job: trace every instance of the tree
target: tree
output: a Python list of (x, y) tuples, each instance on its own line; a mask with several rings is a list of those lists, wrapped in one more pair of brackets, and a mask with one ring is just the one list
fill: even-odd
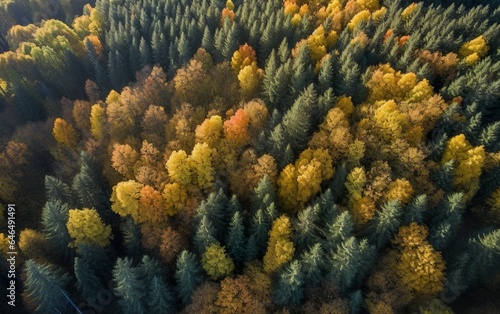
[(77, 144), (77, 136), (76, 131), (72, 125), (62, 118), (58, 118), (54, 121), (53, 134), (57, 142), (70, 148), (75, 149)]
[(175, 277), (177, 284), (177, 292), (183, 303), (184, 304), (189, 304), (192, 299), (193, 293), (196, 289), (204, 280), (202, 271), (200, 266), (194, 254), (193, 254), (188, 251), (184, 250), (178, 257), (176, 267)]
[(69, 297), (67, 292), (64, 290), (64, 286), (71, 280), (68, 274), (63, 272), (63, 270), (51, 264), (39, 264), (32, 260), (27, 260), (24, 266), (26, 275), (25, 287), (28, 300), (33, 303), (35, 312), (47, 313), (55, 310), (62, 312), (66, 312), (71, 310), (71, 307), (76, 308), (76, 307)]
[(146, 293), (144, 290), (144, 284), (140, 270), (136, 267), (132, 266), (132, 260), (125, 258), (118, 258), (113, 270), (114, 292), (119, 298), (118, 304), (119, 303), (124, 314), (125, 313), (146, 313), (147, 309), (145, 305), (145, 300), (143, 300)]
[(226, 277), (225, 279), (221, 281), (221, 288), (217, 295), (217, 298), (214, 303), (217, 307), (218, 312), (227, 314), (236, 312), (239, 313), (265, 313), (264, 305), (256, 297), (251, 289), (251, 283), (249, 278), (243, 274), (235, 278)]
[[(78, 203), (80, 207), (94, 208), (98, 210), (101, 215), (105, 214), (104, 209), (108, 207), (108, 200), (106, 194), (106, 189), (99, 174), (98, 164), (86, 153), (82, 151), (80, 158), (81, 163), (79, 172), (73, 179), (72, 189), (78, 198)], [(107, 214), (103, 219), (110, 218)]]
[(139, 159), (139, 155), (137, 151), (127, 144), (119, 145), (121, 144), (114, 144), (113, 147), (112, 157), (111, 159), (113, 168), (124, 177), (129, 180), (134, 178), (134, 171), (135, 165)]
[(133, 180), (126, 181), (120, 182), (115, 186), (113, 188), (113, 192), (111, 196), (111, 203), (112, 201), (111, 209), (119, 215), (124, 217), (130, 214), (134, 220), (139, 221), (139, 204), (140, 192), (143, 186), (143, 185)]
[(244, 230), (243, 219), (241, 213), (238, 211), (236, 211), (233, 216), (229, 226), (229, 230), (226, 236), (225, 242), (228, 254), (238, 267), (244, 260), (245, 254), (245, 250), (247, 242), (245, 237)]
[(326, 266), (324, 260), (325, 258), (323, 249), (320, 243), (317, 243), (311, 246), (310, 246), (308, 250), (303, 253), (300, 260), (301, 261), (302, 269), (304, 275), (304, 279), (308, 286), (317, 286), (323, 279), (323, 273)]
[(369, 271), (375, 260), (375, 256), (376, 248), (368, 244), (367, 239), (359, 240), (353, 236), (352, 236), (337, 246), (336, 250), (332, 251), (330, 256), (329, 263), (330, 274), (331, 278), (337, 279), (340, 288), (342, 292), (349, 291), (353, 286), (361, 284), (362, 280), (366, 275), (367, 271)]
[(103, 247), (108, 246), (112, 237), (111, 234), (111, 227), (104, 224), (98, 214), (96, 210), (85, 208), (83, 209), (71, 209), (68, 213), (68, 221), (66, 225), (69, 234), (74, 241), (69, 245), (77, 247), (82, 244), (88, 244)]
[(208, 246), (202, 256), (202, 266), (206, 273), (210, 277), (214, 280), (218, 280), (224, 277), (228, 276), (233, 272), (234, 268), (234, 264), (231, 258), (225, 253), (225, 248), (216, 243), (215, 243)]
[(78, 290), (81, 294), (84, 299), (95, 297), (100, 289), (103, 288), (100, 279), (86, 259), (79, 257), (75, 257), (74, 262), (74, 269), (75, 277), (77, 281), (75, 285)]
[(90, 129), (93, 136), (98, 140), (102, 138), (104, 134), (105, 123), (106, 123), (105, 109), (100, 106), (99, 104), (96, 104), (91, 107), (90, 120)]
[(396, 266), (396, 272), (404, 284), (417, 293), (422, 294), (435, 294), (441, 292), (444, 287), (444, 270), (445, 264), (441, 254), (432, 247), (426, 240), (428, 233), (427, 228), (416, 223), (412, 223), (408, 226), (401, 227), (394, 241), (394, 243), (400, 247), (398, 262)]
[(69, 250), (68, 247), (71, 241), (71, 237), (66, 227), (66, 224), (68, 220), (68, 205), (59, 201), (49, 200), (45, 205), (42, 211), (42, 225), (48, 241), (60, 252), (63, 252), (63, 256), (69, 254)]
[(374, 244), (376, 247), (381, 248), (387, 243), (399, 226), (401, 222), (400, 218), (402, 214), (401, 208), (401, 204), (398, 200), (394, 200), (388, 202), (382, 206), (381, 210), (377, 211), (374, 217), (371, 221), (369, 226), (367, 227), (367, 231), (370, 233), (369, 238), (370, 242)]
[(159, 313), (159, 312), (171, 310), (173, 309), (173, 295), (170, 287), (164, 277), (164, 273), (158, 260), (152, 259), (148, 255), (144, 255), (138, 269), (140, 275), (147, 286), (146, 293), (148, 301), (146, 303), (149, 312)]
[(197, 230), (194, 236), (193, 241), (196, 250), (200, 255), (207, 250), (208, 247), (213, 244), (218, 242), (216, 238), (216, 231), (212, 223), (207, 216), (208, 215), (203, 215), (198, 225)]
[(284, 269), (280, 272), (277, 286), (274, 291), (274, 299), (277, 304), (281, 306), (292, 305), (298, 305), (301, 303), (304, 296), (304, 289), (305, 279), (302, 270), (302, 264), (298, 261), (293, 261)]
[(269, 234), (269, 238), (267, 250), (263, 260), (264, 264), (264, 270), (268, 273), (272, 273), (278, 270), (285, 264), (291, 260), (295, 251), (294, 244), (291, 240), (292, 236), (292, 227), (290, 219), (287, 216), (283, 215), (273, 221), (273, 225)]
[(332, 160), (327, 151), (323, 149), (305, 149), (299, 156), (295, 163), (287, 165), (282, 171), (278, 179), (278, 194), (280, 202), (285, 209), (292, 212), (296, 212), (308, 201), (321, 190), (321, 183), (326, 180), (330, 179), (334, 173), (332, 164)]

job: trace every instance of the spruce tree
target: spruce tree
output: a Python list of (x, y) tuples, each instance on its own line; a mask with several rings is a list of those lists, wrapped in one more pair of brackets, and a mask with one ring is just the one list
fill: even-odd
[(443, 198), (442, 202), (436, 207), (436, 214), (433, 218), (430, 224), (429, 237), (429, 241), (437, 251), (442, 251), (450, 245), (457, 233), (462, 221), (462, 215), (464, 214), (464, 210), (466, 206), (463, 194), (461, 193), (454, 193)]
[(75, 277), (77, 281), (75, 285), (77, 289), (81, 294), (84, 299), (95, 297), (100, 289), (103, 287), (101, 283), (100, 279), (93, 269), (92, 265), (89, 264), (89, 261), (84, 258), (79, 257), (75, 257), (74, 262), (74, 269)]
[(53, 265), (49, 264), (41, 265), (30, 259), (25, 262), (24, 269), (26, 276), (26, 280), (24, 284), (25, 290), (29, 299), (36, 305), (35, 311), (41, 313), (51, 313), (56, 312), (65, 313), (76, 309), (76, 307), (69, 297), (68, 293), (64, 290), (64, 286), (70, 281), (70, 277), (60, 269)]
[(191, 253), (185, 250), (179, 256), (176, 264), (176, 268), (175, 277), (177, 285), (177, 293), (180, 298), (184, 304), (189, 304), (191, 301), (191, 297), (193, 293), (200, 284), (204, 281), (203, 274), (201, 267), (194, 254)]
[(305, 281), (308, 286), (314, 287), (318, 285), (323, 279), (324, 272), (325, 268), (325, 261), (324, 252), (322, 247), (320, 243), (315, 243), (314, 245), (310, 246), (308, 250), (303, 253), (301, 257), (301, 263), (303, 271)]
[(281, 306), (300, 305), (304, 297), (304, 292), (305, 276), (304, 276), (301, 263), (299, 261), (295, 260), (282, 270), (279, 275), (277, 284), (274, 290), (274, 299), (277, 305)]
[(59, 201), (52, 201), (47, 201), (42, 211), (42, 226), (47, 239), (54, 247), (56, 251), (62, 253), (62, 257), (65, 258), (69, 257), (71, 250), (67, 247), (71, 241), (71, 238), (66, 227), (66, 225), (68, 218), (68, 205)]
[(225, 246), (228, 254), (237, 265), (241, 265), (241, 264), (245, 259), (245, 250), (247, 242), (245, 238), (243, 220), (240, 212), (238, 211), (234, 213), (233, 217), (229, 226), (229, 230), (226, 236)]
[(63, 203), (70, 203), (71, 199), (71, 192), (69, 186), (60, 180), (52, 176), (48, 175), (45, 178), (45, 184), (46, 196), (49, 201), (60, 201)]
[(207, 216), (203, 216), (200, 221), (197, 228), (193, 238), (193, 244), (196, 251), (200, 256), (203, 254), (208, 246), (214, 243), (218, 243), (216, 236), (216, 232), (214, 227), (212, 223)]
[(368, 238), (371, 244), (374, 244), (376, 247), (381, 248), (387, 243), (401, 224), (401, 217), (402, 213), (400, 201), (396, 200), (388, 202), (382, 206), (382, 208), (376, 211), (375, 215), (370, 222), (366, 229), (369, 234)]
[(298, 213), (298, 218), (294, 226), (294, 231), (293, 242), (295, 243), (298, 254), (302, 252), (314, 244), (318, 240), (318, 236), (316, 232), (317, 226), (319, 222), (319, 216), (320, 208), (318, 204), (313, 206), (308, 206), (304, 209)]
[(138, 313), (136, 314), (147, 313), (147, 309), (145, 305), (145, 299), (144, 282), (141, 277), (141, 274), (138, 268), (132, 265), (132, 260), (127, 258), (118, 258), (113, 270), (114, 292), (119, 299), (118, 303), (121, 307), (123, 313)]

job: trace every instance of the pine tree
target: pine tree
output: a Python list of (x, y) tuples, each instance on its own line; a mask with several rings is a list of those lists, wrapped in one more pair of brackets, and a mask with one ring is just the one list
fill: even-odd
[[(252, 218), (251, 220), (249, 234), (250, 237), (248, 246), (253, 245), (257, 245), (257, 258), (261, 258), (265, 251), (267, 243), (267, 238), (269, 230), (271, 225), (264, 213), (262, 209), (259, 209)], [(253, 237), (252, 244), (250, 241)]]
[(141, 273), (137, 267), (132, 266), (132, 260), (125, 258), (118, 258), (113, 271), (114, 291), (115, 295), (119, 297), (119, 303), (124, 314), (125, 313), (146, 313), (147, 311), (144, 298), (145, 294), (144, 287), (144, 283), (141, 277)]
[(299, 212), (297, 221), (294, 225), (294, 229), (295, 231), (293, 239), (299, 253), (304, 252), (307, 248), (312, 246), (318, 240), (318, 236), (316, 230), (319, 223), (319, 213), (320, 209), (318, 204), (313, 206), (308, 206), (303, 210)]
[(370, 222), (370, 225), (366, 228), (369, 233), (369, 238), (370, 242), (379, 248), (383, 247), (390, 239), (401, 223), (401, 218), (402, 212), (400, 202), (397, 200), (392, 200), (383, 205), (380, 210), (376, 211), (375, 215)]
[(251, 205), (252, 213), (256, 213), (257, 210), (266, 208), (272, 203), (276, 201), (276, 193), (267, 173), (259, 182), (254, 190), (254, 193), (251, 198)]
[(101, 283), (100, 279), (92, 267), (86, 259), (79, 257), (75, 257), (74, 262), (74, 269), (75, 277), (77, 281), (75, 285), (78, 290), (81, 294), (84, 299), (95, 297), (100, 289), (103, 287)]
[(218, 242), (216, 238), (216, 232), (214, 227), (212, 223), (207, 216), (203, 216), (200, 221), (197, 228), (196, 232), (193, 238), (193, 244), (197, 253), (201, 255), (205, 252), (206, 248), (210, 245)]
[(354, 223), (351, 215), (347, 210), (335, 216), (330, 222), (327, 222), (324, 232), (325, 239), (324, 241), (324, 245), (326, 249), (334, 249), (343, 242), (347, 240), (351, 235), (354, 229)]
[(125, 247), (126, 255), (128, 257), (134, 262), (138, 262), (141, 258), (142, 254), (142, 246), (141, 242), (142, 238), (140, 228), (135, 224), (131, 218), (127, 217), (123, 223), (121, 227), (123, 235), (123, 243)]
[(69, 276), (60, 269), (50, 264), (41, 265), (32, 260), (26, 261), (24, 266), (26, 275), (25, 287), (27, 295), (36, 307), (35, 311), (41, 313), (60, 312), (62, 313), (70, 311), (72, 307), (76, 310), (76, 307), (69, 297), (67, 292), (63, 288), (70, 280)]
[(278, 281), (276, 286), (274, 290), (274, 299), (276, 303), (281, 306), (294, 305), (300, 305), (304, 296), (304, 288), (305, 280), (303, 272), (301, 263), (299, 261), (295, 260), (280, 272)]
[(69, 186), (60, 180), (52, 176), (48, 175), (45, 178), (45, 184), (46, 196), (49, 201), (60, 201), (64, 203), (69, 203), (71, 200), (71, 196)]
[(414, 198), (412, 202), (409, 203), (403, 211), (402, 226), (414, 221), (422, 225), (424, 217), (428, 204), (428, 200), (427, 195), (423, 194), (418, 196)]
[(311, 131), (311, 113), (314, 109), (317, 99), (316, 92), (311, 84), (297, 99), (289, 111), (284, 115), (282, 123), (284, 131), (287, 135), (292, 149), (295, 154), (303, 150), (309, 139)]
[(329, 88), (333, 86), (333, 64), (331, 56), (327, 55), (321, 61), (321, 65), (318, 76), (318, 83), (316, 88), (319, 94), (324, 94)]
[(345, 241), (338, 245), (336, 250), (331, 253), (330, 262), (330, 277), (336, 279), (339, 284), (341, 291), (344, 292), (361, 283), (364, 277), (374, 263), (376, 248), (369, 245), (366, 239), (359, 240), (354, 237), (350, 237)]
[(323, 279), (324, 271), (326, 266), (324, 260), (325, 260), (324, 253), (323, 249), (320, 243), (317, 243), (311, 246), (310, 246), (308, 250), (303, 253), (301, 257), (301, 263), (305, 281), (306, 285), (313, 287), (317, 286)]
[(243, 222), (243, 219), (240, 212), (236, 211), (233, 216), (233, 217), (229, 226), (229, 230), (226, 236), (226, 241), (225, 241), (227, 252), (229, 255), (238, 266), (242, 264), (245, 259), (245, 250), (247, 242), (245, 238)]
[(144, 38), (145, 37), (141, 37), (139, 45), (139, 50), (140, 56), (139, 60), (140, 62), (140, 66), (141, 70), (144, 66), (151, 65), (151, 54), (150, 50), (149, 45)]
[(437, 211), (436, 215), (432, 220), (430, 224), (429, 241), (437, 251), (444, 251), (451, 243), (455, 237), (461, 224), (463, 218), (462, 218), (466, 206), (463, 193), (454, 193), (443, 198), (442, 202), (437, 207)]
[(71, 241), (71, 238), (66, 227), (66, 223), (68, 219), (68, 213), (69, 209), (67, 204), (57, 201), (47, 201), (42, 211), (42, 221), (43, 229), (46, 234), (47, 239), (57, 250), (59, 252), (63, 253), (63, 257), (68, 257), (70, 253), (68, 246)]
[(86, 153), (82, 151), (80, 158), (81, 164), (79, 173), (74, 177), (72, 187), (74, 193), (78, 199), (78, 207), (93, 208), (97, 209), (100, 215), (108, 222), (111, 218), (110, 212), (104, 209), (109, 208), (109, 203), (105, 187), (99, 174), (99, 168), (95, 161)]
[(177, 261), (176, 268), (175, 277), (177, 284), (177, 293), (180, 298), (184, 304), (189, 304), (191, 301), (191, 297), (193, 293), (196, 289), (204, 280), (202, 271), (200, 266), (194, 254), (187, 251), (183, 251), (179, 256)]
[(146, 287), (147, 303), (148, 313), (158, 313), (166, 311), (173, 310), (174, 295), (171, 289), (164, 277), (164, 272), (161, 265), (157, 260), (153, 259), (146, 255), (144, 255), (138, 269), (140, 276), (144, 280)]

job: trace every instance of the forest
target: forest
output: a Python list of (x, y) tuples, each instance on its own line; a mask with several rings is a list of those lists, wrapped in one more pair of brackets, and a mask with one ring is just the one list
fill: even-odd
[[(0, 313), (280, 313), (285, 314), (500, 313), (500, 3), (496, 0), (421, 1), (391, 0), (0, 0), (0, 265)], [(15, 307), (8, 292), (15, 285)], [(15, 252), (15, 277), (9, 274)]]

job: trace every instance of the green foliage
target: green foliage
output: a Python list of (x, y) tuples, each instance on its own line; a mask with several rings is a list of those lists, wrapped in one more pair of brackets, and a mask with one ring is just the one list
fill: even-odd
[(145, 304), (145, 293), (140, 270), (132, 265), (132, 260), (125, 258), (118, 258), (114, 267), (113, 272), (114, 290), (115, 294), (119, 299), (118, 303), (120, 304), (123, 313), (146, 313), (147, 311)]
[(73, 304), (67, 293), (64, 289), (64, 286), (70, 281), (70, 277), (62, 269), (50, 264), (41, 265), (32, 260), (28, 260), (25, 264), (26, 282), (25, 281), (27, 295), (32, 301), (34, 303), (36, 312), (45, 313), (56, 311), (65, 312), (71, 309)]
[(192, 294), (196, 289), (204, 280), (202, 271), (200, 265), (195, 256), (195, 255), (187, 251), (183, 251), (178, 257), (176, 267), (175, 277), (177, 285), (177, 294), (181, 299), (184, 304), (190, 303)]
[(280, 272), (278, 282), (276, 287), (274, 291), (274, 298), (276, 303), (281, 306), (292, 305), (299, 305), (304, 297), (304, 288), (305, 280), (303, 272), (301, 263), (298, 261), (294, 261), (291, 263)]

